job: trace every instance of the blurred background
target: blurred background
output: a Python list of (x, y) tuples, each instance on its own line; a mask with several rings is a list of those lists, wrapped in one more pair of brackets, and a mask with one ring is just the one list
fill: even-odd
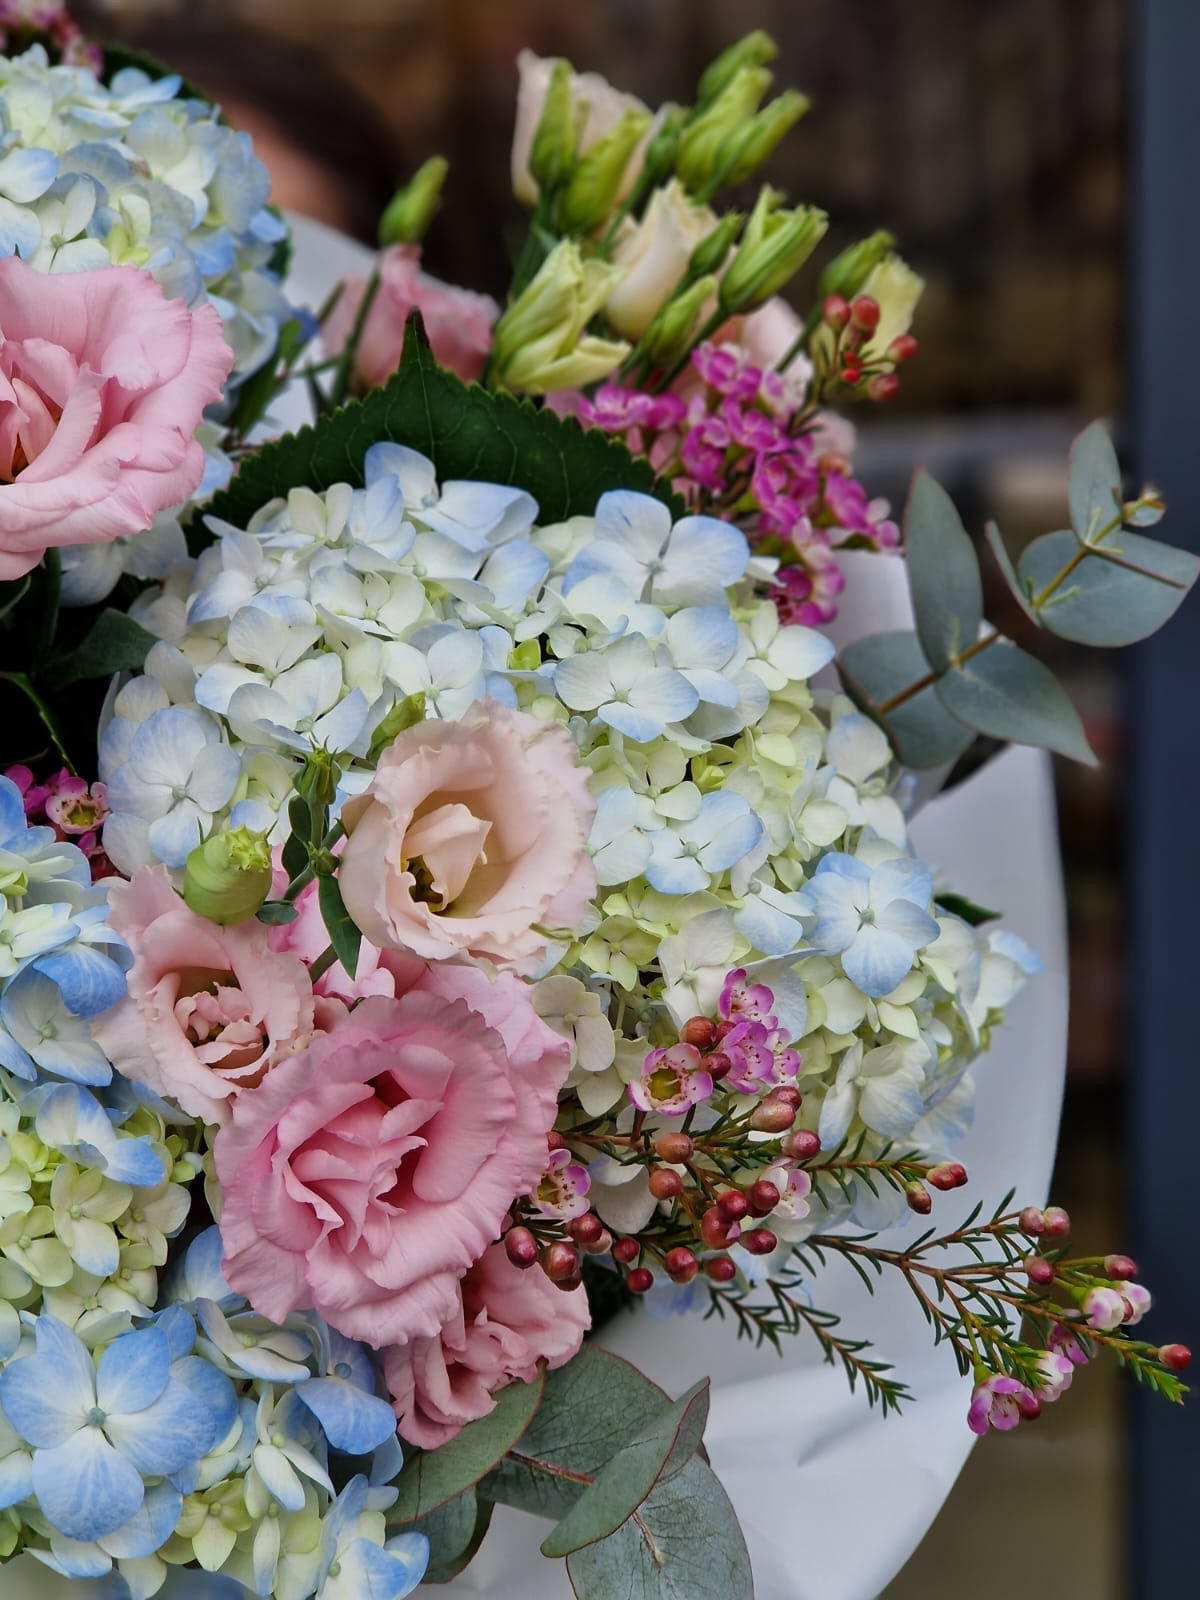
[[(501, 295), (508, 277), (503, 240), (521, 220), (509, 193), (507, 157), (519, 47), (566, 55), (652, 103), (688, 98), (701, 68), (735, 36), (761, 25), (780, 42), (779, 80), (810, 92), (815, 108), (768, 170), (773, 182), (832, 213), (836, 246), (884, 224), (929, 284), (916, 327), (922, 347), (894, 406), (863, 421), (857, 471), (873, 491), (901, 499), (912, 462), (922, 459), (954, 493), (971, 527), (994, 515), (1012, 547), (1063, 523), (1066, 450), (1074, 430), (1095, 415), (1119, 422), (1127, 393), (1128, 38), (1133, 0), (613, 0), (338, 0), (127, 3), (76, 7), (104, 29), (167, 59), (256, 135), (283, 202), (367, 239), (395, 181), (436, 151), (453, 163), (447, 205), (428, 242), (426, 262), (441, 276)], [(1054, 1408), (1039, 1426), (975, 1451), (951, 1504), (886, 1600), (944, 1592), (946, 1574), (971, 1572), (971, 1600), (1011, 1595), (1120, 1600), (1151, 1591), (1124, 1583), (1127, 1395), (1109, 1367), (1081, 1375), (1082, 1403)], [(1121, 897), (1127, 743), (1118, 660), (1074, 650), (1061, 665), (1104, 766), (1093, 772), (1062, 764), (1058, 791), (1072, 936), (1072, 1017), (1067, 1118), (1055, 1196), (1075, 1216), (1077, 1243), (1087, 1252), (1128, 1242), (1121, 1154), (1128, 918)], [(995, 1543), (998, 1506), (1009, 1529), (1002, 1562), (977, 1559)], [(1063, 1557), (1063, 1525), (1086, 1531)], [(1003, 621), (1005, 597), (997, 591), (990, 614)]]

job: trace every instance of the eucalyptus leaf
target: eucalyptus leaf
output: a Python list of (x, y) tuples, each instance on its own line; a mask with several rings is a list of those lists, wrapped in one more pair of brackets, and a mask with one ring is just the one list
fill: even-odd
[(53, 662), (41, 677), (48, 687), (58, 690), (89, 679), (106, 678), (119, 671), (135, 671), (141, 668), (149, 650), (156, 641), (155, 637), (124, 613), (106, 607), (98, 616), (84, 639), (73, 649)]
[(318, 904), (335, 955), (345, 971), (352, 976), (356, 973), (362, 935), (346, 909), (336, 878), (322, 875), (318, 881)]
[(958, 654), (978, 638), (983, 612), (982, 584), (977, 553), (949, 495), (926, 470), (920, 468), (914, 476), (904, 516), (905, 552), (917, 632), (926, 657), (935, 671), (944, 671)]
[(882, 711), (888, 700), (911, 685), (930, 677), (930, 669), (915, 632), (895, 632), (867, 636), (843, 649), (838, 663), (846, 693), (865, 711), (883, 725), (901, 761), (912, 769), (927, 769), (953, 761), (968, 748), (974, 734), (941, 705), (931, 684), (893, 710)]
[(242, 528), (266, 503), (302, 485), (321, 492), (339, 481), (362, 486), (366, 449), (380, 441), (400, 442), (432, 460), (440, 480), (469, 479), (521, 487), (537, 500), (542, 523), (554, 523), (578, 514), (592, 514), (602, 492), (619, 487), (655, 495), (681, 514), (682, 505), (644, 460), (635, 459), (624, 446), (597, 431), (584, 431), (574, 419), (563, 419), (529, 401), (466, 384), (436, 364), (417, 313), (409, 319), (400, 369), (384, 386), (346, 405), (321, 422), (268, 444), (244, 462), (229, 486), (212, 499), (210, 515)]
[(1092, 549), (1051, 592), (1051, 586), (1079, 547), (1072, 532), (1060, 531), (1036, 539), (1022, 555), (1019, 568), (1020, 580), (1035, 595), (1047, 594), (1038, 611), (1044, 628), (1058, 636), (1088, 645), (1118, 649), (1155, 633), (1179, 608), (1196, 578), (1200, 563), (1193, 554), (1121, 529)]
[(1097, 421), (1088, 426), (1073, 442), (1070, 455), (1069, 502), (1072, 527), (1080, 541), (1092, 543), (1121, 511), (1122, 499), (1120, 467), (1112, 441), (1104, 425)]
[(1043, 663), (1004, 640), (961, 663), (937, 681), (936, 694), (946, 709), (970, 728), (999, 739), (1047, 748), (1089, 765), (1097, 764), (1075, 708), (1056, 678)]
[(540, 1547), (546, 1557), (561, 1557), (614, 1532), (635, 1512), (657, 1484), (669, 1482), (695, 1454), (701, 1442), (709, 1408), (709, 1383), (706, 1378), (656, 1417), (648, 1419), (635, 1438), (609, 1460)]
[(299, 913), (295, 905), (280, 901), (266, 901), (255, 914), (258, 921), (269, 926), (285, 926), (297, 920)]
[(488, 1529), (494, 1508), (493, 1503), (479, 1500), (471, 1486), (460, 1495), (405, 1528), (425, 1535), (430, 1540), (430, 1559), (423, 1583), (447, 1583), (458, 1575), (473, 1559)]
[(419, 1520), (453, 1500), (484, 1478), (524, 1435), (542, 1400), (544, 1379), (540, 1373), (532, 1383), (512, 1382), (497, 1393), (495, 1406), (489, 1414), (465, 1426), (457, 1435), (434, 1451), (411, 1455), (396, 1483), (399, 1495), (388, 1520), (406, 1523)]
[(577, 1600), (713, 1600), (753, 1600), (754, 1586), (749, 1555), (732, 1507), (714, 1472), (696, 1455), (671, 1481), (658, 1483), (636, 1513), (613, 1534), (569, 1555), (566, 1569)]
[(1029, 597), (1014, 567), (1001, 533), (995, 522), (987, 522), (985, 529), (985, 536), (994, 558), (1007, 586), (1028, 619), (1036, 626), (1041, 627), (1042, 621), (1036, 609), (1031, 605)]

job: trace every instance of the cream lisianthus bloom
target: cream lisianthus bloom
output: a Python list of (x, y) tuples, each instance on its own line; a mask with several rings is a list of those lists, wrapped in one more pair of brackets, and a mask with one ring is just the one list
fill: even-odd
[(694, 248), (716, 228), (719, 219), (709, 207), (692, 202), (678, 179), (654, 191), (641, 221), (624, 223), (613, 256), (614, 264), (624, 270), (606, 302), (605, 313), (615, 332), (634, 341), (643, 335), (662, 306), (672, 297), (685, 273)]
[[(540, 57), (527, 48), (518, 55), (519, 82), (511, 164), (513, 192), (522, 203), (532, 207), (538, 200), (538, 186), (530, 170), (530, 155), (556, 59)], [(648, 108), (635, 96), (617, 90), (597, 73), (572, 73), (570, 79), (571, 99), (579, 124), (576, 153), (581, 156), (617, 128), (628, 111), (649, 115)], [(649, 129), (627, 165), (617, 199), (623, 199), (640, 175), (644, 150), (653, 129)]]

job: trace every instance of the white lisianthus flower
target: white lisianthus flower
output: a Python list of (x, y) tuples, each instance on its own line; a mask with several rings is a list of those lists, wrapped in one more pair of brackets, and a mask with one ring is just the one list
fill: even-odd
[(612, 257), (616, 265), (624, 269), (624, 276), (614, 287), (604, 307), (608, 321), (620, 336), (635, 341), (645, 333), (659, 310), (673, 295), (684, 276), (693, 249), (716, 228), (719, 219), (709, 207), (692, 202), (679, 180), (675, 179), (654, 191), (640, 221), (627, 220), (619, 233)]

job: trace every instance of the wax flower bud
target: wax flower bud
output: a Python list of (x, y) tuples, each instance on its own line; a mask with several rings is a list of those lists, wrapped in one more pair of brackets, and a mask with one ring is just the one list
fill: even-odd
[(627, 110), (614, 129), (595, 144), (578, 161), (568, 180), (558, 210), (558, 219), (565, 233), (577, 235), (590, 233), (604, 222), (619, 199), (627, 167), (651, 125), (650, 113), (642, 110)]
[(721, 94), (739, 70), (748, 67), (765, 67), (777, 57), (778, 48), (771, 36), (761, 29), (756, 29), (728, 47), (710, 64), (701, 77), (697, 90), (697, 104), (702, 108)]
[(1161, 1347), (1159, 1351), (1159, 1360), (1169, 1371), (1178, 1372), (1185, 1371), (1190, 1364), (1192, 1357), (1190, 1349), (1182, 1344), (1169, 1344)]
[(815, 207), (780, 208), (778, 194), (765, 185), (748, 220), (741, 242), (722, 278), (720, 296), (721, 307), (730, 313), (750, 311), (782, 290), (807, 259), (827, 229), (827, 214)]
[(497, 380), (505, 387), (535, 393), (581, 387), (607, 375), (629, 354), (629, 344), (593, 337), (584, 331), (594, 315), (599, 311), (620, 276), (620, 269), (593, 258), (585, 261), (576, 243), (564, 239), (554, 248), (530, 284), (506, 309), (496, 327), (493, 352)]
[(925, 286), (923, 281), (896, 253), (888, 253), (872, 270), (862, 284), (859, 293), (872, 299), (879, 305), (879, 315), (864, 351), (867, 360), (882, 359), (892, 342), (909, 331), (919, 301)]
[(849, 246), (824, 267), (818, 280), (817, 295), (823, 300), (833, 296), (849, 301), (860, 292), (873, 270), (893, 248), (895, 241), (892, 235), (884, 230), (879, 230), (868, 237)]
[(771, 81), (771, 73), (764, 67), (740, 66), (713, 101), (695, 116), (682, 132), (676, 156), (675, 171), (681, 182), (693, 192), (703, 192), (719, 179), (729, 140), (743, 129), (756, 112)]
[(215, 834), (191, 851), (186, 861), (183, 897), (189, 908), (199, 916), (221, 925), (237, 924), (255, 915), (270, 894), (272, 882), (272, 865), (270, 848), (265, 836), (244, 827)]
[(435, 156), (428, 159), (406, 185), (399, 189), (387, 206), (380, 221), (379, 238), (381, 246), (406, 243), (418, 243), (423, 239), (441, 202), (441, 193), (449, 168), (446, 158)]

